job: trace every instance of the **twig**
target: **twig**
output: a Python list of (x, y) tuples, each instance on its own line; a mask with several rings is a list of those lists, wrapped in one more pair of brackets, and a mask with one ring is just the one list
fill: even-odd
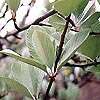
[(90, 35), (100, 35), (100, 32), (90, 32)]
[(58, 12), (54, 9), (48, 12), (44, 15), (35, 20), (32, 24), (33, 25), (37, 25), (38, 24), (45, 19)]
[(39, 23), (39, 26), (44, 26), (53, 27), (51, 25), (42, 23)]
[(7, 57), (7, 55), (3, 54), (0, 55), (0, 60)]
[(70, 19), (71, 13), (67, 18), (66, 24), (65, 25), (64, 30), (61, 36), (60, 44), (59, 44), (57, 57), (55, 63), (54, 70), (54, 74), (56, 71), (57, 65), (59, 61), (61, 53), (62, 53), (62, 50), (64, 42), (65, 35), (67, 31), (68, 27), (69, 22), (70, 24)]
[(8, 10), (8, 6), (7, 4), (5, 12), (3, 14), (0, 18), (6, 17), (5, 16), (5, 15)]
[(0, 32), (3, 28), (4, 30), (4, 28), (7, 24), (9, 22), (13, 19), (11, 17), (5, 24), (5, 25), (1, 27)]
[[(58, 61), (59, 63), (60, 55), (61, 55), (64, 42), (65, 35), (67, 31), (68, 27), (68, 25), (70, 22), (70, 18), (71, 14), (67, 17), (66, 21), (67, 20), (65, 25), (64, 30), (61, 36), (60, 44), (59, 44), (57, 57), (55, 62), (54, 69), (54, 73), (56, 72)], [(50, 81), (47, 89), (46, 92), (44, 100), (47, 100), (48, 95), (52, 85), (55, 79), (56, 75), (56, 73), (55, 75), (50, 77)]]
[[(100, 32), (90, 32), (89, 36), (90, 35), (100, 35)], [(76, 32), (80, 32), (74, 29), (70, 29), (70, 30)], [(73, 25), (74, 25), (74, 24), (73, 23)]]
[(8, 91), (3, 91), (5, 92), (0, 94), (0, 99), (1, 99), (8, 95)]
[(14, 25), (15, 27), (18, 31), (19, 33), (21, 29), (17, 26), (16, 21), (16, 19), (13, 19)]
[(51, 78), (47, 89), (46, 92), (46, 96), (45, 94), (44, 100), (47, 100), (48, 95), (52, 85), (54, 81), (54, 80), (55, 79)]
[(82, 68), (82, 69), (92, 66), (96, 66), (100, 64), (100, 62), (92, 62), (88, 64), (85, 64), (81, 65), (75, 64), (66, 63), (65, 66), (76, 67)]
[(62, 17), (62, 18), (66, 20), (65, 16), (58, 12), (57, 14)]
[(48, 12), (44, 15), (36, 19), (33, 23), (26, 26), (20, 29), (20, 31), (17, 30), (17, 31), (11, 33), (6, 35), (6, 37), (12, 36), (13, 34), (13, 36), (18, 33), (22, 31), (26, 30), (32, 25), (38, 25), (40, 22), (54, 14), (58, 12), (54, 9)]
[[(33, 23), (26, 26), (20, 29), (19, 28), (16, 24), (15, 20), (14, 22), (15, 28), (19, 30), (13, 31), (15, 32), (10, 32), (10, 34), (6, 34), (6, 36), (4, 37), (0, 37), (0, 39), (5, 39), (3, 40), (9, 41), (6, 39), (10, 36), (14, 36), (16, 38), (21, 39), (21, 38), (17, 36), (19, 32), (26, 30), (32, 25), (40, 25), (38, 24), (43, 25), (45, 25), (40, 23), (40, 22), (51, 16), (56, 13), (58, 12), (54, 9), (48, 12), (42, 16), (36, 19)], [(3, 55), (1, 56), (0, 57), (1, 60), (3, 58), (7, 56)], [(6, 24), (11, 20), (14, 18), (12, 18), (8, 20)], [(4, 28), (3, 26), (2, 30)], [(5, 25), (4, 24), (4, 26), (5, 26)]]

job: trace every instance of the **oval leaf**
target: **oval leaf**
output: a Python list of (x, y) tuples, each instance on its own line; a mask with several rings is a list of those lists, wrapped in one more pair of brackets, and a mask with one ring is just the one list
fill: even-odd
[(12, 68), (12, 74), (15, 80), (16, 79), (17, 80), (29, 89), (34, 96), (35, 94), (37, 98), (41, 89), (41, 86), (45, 72), (37, 68), (31, 66), (31, 65), (23, 63), (13, 63)]
[(76, 53), (75, 52), (80, 46), (87, 38), (89, 34), (90, 31), (87, 29), (86, 30), (82, 30), (78, 33), (73, 36), (66, 44), (64, 50), (63, 48), (62, 54), (60, 59), (58, 71), (63, 65), (65, 65), (67, 61), (68, 61), (72, 54)]
[(33, 58), (34, 59), (39, 61), (39, 62), (44, 64), (50, 68), (52, 67), (54, 62), (55, 56), (55, 48), (54, 44), (50, 39), (50, 38), (45, 30), (37, 26), (33, 26), (28, 30), (27, 37), (27, 44), (29, 48), (29, 50)]

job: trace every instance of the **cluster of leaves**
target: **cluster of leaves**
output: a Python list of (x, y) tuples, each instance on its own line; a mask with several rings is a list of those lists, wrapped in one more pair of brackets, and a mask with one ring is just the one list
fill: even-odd
[[(31, 57), (32, 58), (27, 58), (23, 57), (11, 50), (7, 49), (5, 49), (1, 51), (0, 52), (1, 53), (8, 55), (16, 59), (22, 61), (18, 63), (13, 63), (11, 67), (11, 78), (2, 76), (0, 76), (0, 80), (5, 83), (8, 87), (6, 87), (8, 91), (16, 90), (24, 96), (26, 96), (32, 99), (36, 100), (39, 98), (39, 94), (41, 89), (41, 85), (43, 80), (44, 75), (49, 73), (52, 78), (52, 75), (55, 75), (54, 69), (55, 63), (56, 58), (57, 60), (57, 54), (59, 53), (58, 48), (59, 44), (61, 41), (61, 35), (65, 26), (66, 21), (66, 17), (70, 14), (71, 14), (71, 19), (72, 23), (70, 22), (72, 24), (69, 24), (66, 36), (65, 37), (62, 51), (59, 59), (59, 63), (57, 65), (57, 72), (59, 72), (64, 65), (71, 59), (72, 55), (76, 53), (77, 52), (81, 54), (86, 56), (85, 59), (90, 59), (90, 61), (93, 61), (96, 57), (100, 55), (100, 46), (99, 48), (100, 42), (100, 36), (94, 35), (96, 34), (92, 35), (91, 36), (92, 32), (100, 32), (100, 21), (98, 20), (100, 17), (100, 12), (91, 12), (93, 11), (95, 2), (94, 1), (84, 0), (74, 0), (76, 1), (70, 0), (57, 0), (51, 4), (58, 13), (50, 17), (48, 23), (53, 27), (46, 26), (32, 25), (27, 31), (26, 37), (26, 41)], [(20, 4), (20, 0), (6, 0), (6, 1), (10, 8), (14, 13), (17, 10)], [(98, 71), (98, 67), (96, 68), (95, 69), (94, 67), (89, 70), (95, 71), (94, 72)], [(72, 25), (73, 22), (76, 25)], [(76, 99), (77, 100), (77, 98), (73, 99), (75, 100)], [(76, 89), (75, 87), (72, 88)], [(70, 93), (65, 92), (68, 94)], [(100, 2), (100, 0), (97, 1)], [(48, 70), (49, 68), (50, 72)]]

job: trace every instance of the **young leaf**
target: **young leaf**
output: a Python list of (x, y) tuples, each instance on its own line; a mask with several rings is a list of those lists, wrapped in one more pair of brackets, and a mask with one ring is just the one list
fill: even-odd
[[(24, 96), (26, 96), (32, 99), (34, 98), (30, 92), (27, 88), (27, 87), (24, 86), (24, 85), (17, 81), (13, 79), (5, 77), (0, 77), (0, 80), (10, 87), (12, 91), (13, 90), (14, 92), (14, 90), (20, 93)], [(10, 90), (8, 87), (8, 92)]]
[(79, 52), (87, 56), (88, 57), (92, 58), (90, 59), (95, 59), (99, 54), (100, 56), (100, 36), (89, 36), (85, 42), (83, 43), (79, 49)]
[(15, 13), (18, 8), (20, 4), (20, 0), (6, 0), (6, 3), (9, 5), (10, 9), (14, 11)]
[(12, 74), (15, 80), (17, 80), (25, 86), (31, 91), (31, 93), (37, 97), (38, 97), (39, 93), (41, 89), (41, 86), (45, 72), (37, 68), (31, 66), (31, 65), (23, 63), (14, 63), (12, 66)]
[(59, 0), (57, 1), (56, 1), (54, 6), (56, 10), (57, 10), (61, 13), (67, 16), (75, 10), (75, 7), (76, 9), (79, 4), (81, 0)]
[(34, 59), (39, 61), (39, 62), (44, 64), (50, 68), (54, 65), (53, 64), (55, 56), (55, 48), (54, 44), (50, 39), (50, 38), (47, 33), (44, 29), (38, 26), (31, 26), (29, 30), (28, 29), (27, 38), (27, 44), (29, 48), (29, 50), (31, 54), (31, 55), (33, 58)]
[(34, 47), (32, 41), (32, 35), (35, 29), (38, 30), (42, 30), (42, 27), (41, 27), (33, 26), (35, 27), (30, 27), (27, 33), (27, 40), (26, 38), (27, 45), (29, 49), (29, 51), (34, 60), (36, 60), (40, 63), (43, 64), (43, 61), (42, 60), (37, 53), (37, 52)]
[(87, 30), (82, 30), (78, 33), (73, 36), (66, 44), (65, 47), (62, 52), (61, 58), (60, 58), (58, 70), (65, 64), (66, 64), (66, 63), (69, 59), (74, 52), (75, 54), (75, 52), (80, 46), (87, 38), (89, 34), (89, 29), (85, 29)]
[(7, 49), (0, 51), (0, 53), (2, 53), (10, 56), (16, 59), (31, 65), (41, 69), (42, 70), (46, 72), (46, 66), (41, 64), (37, 62), (33, 59), (25, 58), (19, 55), (13, 51), (8, 49)]

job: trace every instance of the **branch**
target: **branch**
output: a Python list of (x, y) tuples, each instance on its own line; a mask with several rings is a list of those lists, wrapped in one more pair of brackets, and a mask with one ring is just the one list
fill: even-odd
[(0, 18), (6, 17), (5, 16), (5, 15), (8, 10), (8, 6), (7, 4), (5, 12), (3, 14)]
[(57, 65), (59, 61), (61, 53), (62, 53), (62, 50), (64, 42), (65, 35), (67, 31), (68, 27), (69, 22), (70, 24), (70, 19), (71, 13), (67, 18), (66, 24), (65, 25), (64, 30), (61, 36), (60, 44), (59, 44), (57, 57), (55, 63), (54, 70), (54, 74), (56, 71)]
[[(48, 12), (42, 16), (38, 18), (32, 23), (22, 28), (19, 28), (16, 23), (16, 20), (12, 20), (14, 19), (12, 18), (7, 21), (7, 23), (11, 20), (15, 21), (14, 22), (15, 28), (18, 29), (12, 32), (9, 33), (11, 34), (6, 34), (6, 36), (4, 37), (0, 37), (0, 39), (3, 39), (7, 41), (8, 43), (8, 39), (6, 39), (10, 36), (14, 36), (16, 38), (21, 39), (21, 38), (17, 36), (19, 32), (26, 30), (32, 25), (41, 25), (41, 26), (45, 24), (39, 23), (42, 21), (56, 13), (58, 12), (54, 9)], [(0, 55), (0, 59), (5, 58), (7, 56), (3, 55), (1, 57)], [(4, 28), (6, 24), (5, 24), (3, 28), (2, 26), (2, 30)], [(44, 25), (47, 26), (51, 26), (49, 25)], [(9, 43), (11, 43), (10, 40)], [(28, 14), (28, 13), (27, 12), (27, 14)], [(0, 46), (0, 48), (1, 48), (1, 47)]]
[[(56, 72), (58, 61), (59, 63), (60, 55), (61, 55), (64, 42), (65, 35), (67, 31), (68, 27), (68, 25), (70, 22), (70, 18), (71, 14), (65, 19), (67, 20), (65, 25), (64, 30), (61, 36), (60, 44), (59, 44), (57, 57), (55, 62), (54, 69), (54, 73)], [(55, 75), (50, 77), (50, 81), (47, 89), (46, 92), (44, 100), (47, 100), (48, 95), (52, 85), (55, 79), (56, 75), (56, 73)]]
[(82, 68), (82, 69), (92, 66), (96, 66), (100, 64), (100, 62), (91, 62), (93, 63), (85, 64), (81, 65), (75, 64), (66, 63), (65, 66), (76, 67)]
[(58, 12), (54, 9), (48, 12), (44, 15), (36, 19), (33, 23), (28, 25), (24, 27), (19, 30), (16, 30), (16, 31), (6, 35), (6, 37), (12, 36), (13, 34), (13, 36), (18, 33), (22, 31), (26, 30), (32, 25), (38, 25), (40, 22), (54, 14)]
[(100, 32), (90, 32), (90, 35), (100, 35)]
[[(89, 36), (90, 35), (100, 35), (100, 32), (90, 32)], [(70, 30), (75, 32), (79, 32), (79, 30), (71, 29)], [(73, 25), (74, 27), (74, 24), (72, 20)]]
[(13, 19), (14, 25), (15, 27), (18, 31), (19, 33), (21, 29), (17, 26), (16, 21), (16, 19)]
[(47, 100), (48, 95), (52, 85), (54, 81), (54, 78), (51, 77), (48, 87), (46, 91), (46, 96), (45, 94), (44, 100)]
[(1, 27), (0, 32), (3, 28), (4, 30), (4, 28), (7, 24), (9, 22), (13, 19), (11, 18), (8, 20), (7, 21), (4, 26)]
[(8, 95), (8, 91), (4, 91), (4, 92), (0, 94), (0, 99), (1, 99)]
[(7, 55), (3, 54), (0, 55), (0, 60), (7, 57)]

